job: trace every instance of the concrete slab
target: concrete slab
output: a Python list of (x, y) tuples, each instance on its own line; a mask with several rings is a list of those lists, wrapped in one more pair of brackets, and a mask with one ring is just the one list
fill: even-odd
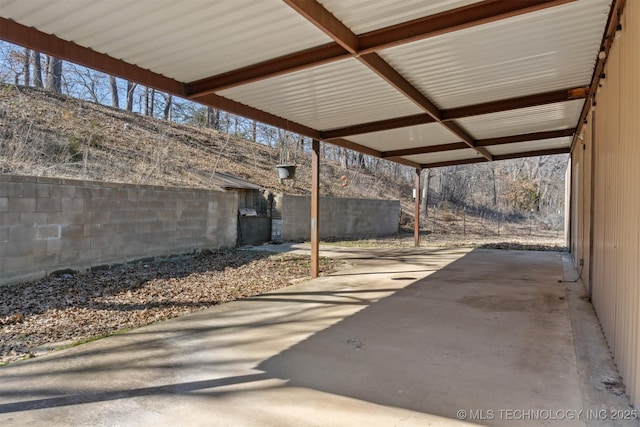
[[(256, 297), (249, 298), (0, 369), (0, 425), (289, 425), (464, 425), (463, 421), (492, 425), (597, 425), (604, 413), (586, 413), (597, 401), (598, 409), (625, 408), (629, 401), (598, 385), (599, 376), (588, 370), (588, 356), (580, 352), (577, 359), (572, 323), (596, 321), (583, 309), (579, 321), (572, 318), (566, 283), (559, 282), (567, 273), (562, 254), (462, 249), (436, 249), (387, 250), (331, 248), (333, 255), (348, 258), (353, 268)], [(601, 350), (604, 343), (584, 332), (579, 338)]]

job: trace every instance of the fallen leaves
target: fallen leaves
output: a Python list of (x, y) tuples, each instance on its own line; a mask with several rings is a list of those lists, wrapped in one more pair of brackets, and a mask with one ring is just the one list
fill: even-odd
[[(271, 253), (255, 251), (225, 250), (203, 253), (196, 256), (154, 263), (131, 264), (85, 274), (66, 274), (3, 288), (0, 298), (0, 362), (5, 363), (55, 348), (57, 343), (78, 341), (97, 336), (110, 334), (122, 329), (128, 329), (187, 314), (229, 301), (278, 289), (308, 276), (310, 263), (309, 256)], [(334, 271), (340, 264), (339, 260), (321, 259), (322, 272)]]

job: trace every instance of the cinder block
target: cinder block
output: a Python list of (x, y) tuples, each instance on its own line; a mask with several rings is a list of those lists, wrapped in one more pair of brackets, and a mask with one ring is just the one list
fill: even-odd
[(9, 238), (10, 241), (13, 242), (30, 241), (35, 239), (36, 232), (36, 228), (32, 225), (15, 225), (10, 227)]
[(97, 262), (101, 261), (101, 253), (102, 249), (100, 248), (91, 248), (80, 252), (80, 261), (84, 263)]
[(79, 238), (62, 239), (63, 244), (62, 249), (63, 252), (80, 252), (86, 250), (90, 248), (90, 237), (83, 237)]
[(23, 197), (15, 196), (13, 197), (9, 197), (9, 203), (8, 201), (9, 208), (9, 212), (32, 212), (36, 211), (36, 198), (32, 197)]
[(28, 198), (34, 198), (37, 196), (36, 191), (37, 184), (30, 182), (19, 182), (16, 187), (15, 196), (19, 197)]
[(5, 259), (4, 268), (5, 272), (24, 271), (28, 271), (32, 269), (34, 265), (33, 261), (34, 255), (22, 255), (20, 256), (7, 256), (3, 258)]
[(107, 223), (101, 225), (101, 234), (104, 235), (110, 235), (118, 233), (119, 229), (119, 225), (117, 224)]
[(91, 223), (91, 214), (83, 212), (50, 212), (46, 214), (47, 219), (47, 223), (66, 225), (70, 225), (87, 224)]
[(78, 199), (63, 197), (61, 200), (61, 210), (65, 212), (75, 212), (84, 211), (84, 199)]
[(50, 196), (50, 189), (51, 185), (47, 184), (37, 184), (36, 187), (36, 197), (41, 198), (49, 198)]
[(10, 227), (8, 226), (0, 226), (0, 244), (7, 243), (8, 243), (9, 239), (9, 233)]
[(124, 223), (118, 224), (118, 233), (121, 234), (127, 234), (129, 235), (135, 232), (136, 224), (132, 222), (128, 223)]
[(34, 266), (37, 266), (38, 269), (49, 268), (49, 267), (57, 265), (58, 261), (58, 254), (46, 254), (46, 250), (42, 253), (34, 254)]
[(20, 212), (20, 224), (24, 226), (34, 226), (38, 224), (47, 224), (47, 214), (43, 212)]
[(37, 212), (61, 212), (61, 199), (57, 198), (37, 198)]
[(58, 259), (59, 259), (60, 266), (64, 266), (66, 267), (72, 264), (78, 263), (80, 260), (80, 251), (63, 250), (63, 251), (59, 253)]
[(109, 211), (105, 211), (101, 212), (90, 212), (90, 223), (95, 224), (101, 224), (105, 223), (112, 222), (112, 217), (117, 216), (119, 219), (120, 215), (123, 219), (126, 218), (126, 213), (118, 211), (111, 212)]
[(56, 187), (60, 190), (58, 196), (63, 199), (69, 199), (76, 198), (76, 189), (77, 187), (70, 185), (61, 185)]
[(150, 223), (150, 231), (154, 233), (157, 233), (161, 235), (164, 230), (165, 230), (165, 223), (162, 221), (154, 221)]
[(165, 221), (175, 221), (179, 219), (178, 217), (178, 213), (176, 211), (170, 210), (162, 210), (164, 211), (157, 212), (157, 214), (158, 220)]
[(62, 239), (58, 239), (56, 240), (50, 240), (46, 241), (46, 251), (47, 255), (55, 255), (57, 258), (62, 250), (63, 244)]
[(0, 212), (8, 212), (9, 210), (9, 198), (7, 197), (0, 197)]
[(84, 237), (90, 237), (100, 235), (102, 234), (102, 224), (85, 224), (84, 227)]
[(103, 199), (95, 199), (91, 198), (85, 200), (85, 211), (90, 212), (101, 212), (114, 211), (118, 210), (119, 206), (119, 200)]
[(104, 248), (109, 246), (110, 244), (110, 240), (111, 236), (107, 235), (103, 235), (101, 236), (92, 236), (90, 245), (92, 249), (99, 248)]
[(138, 233), (148, 233), (150, 230), (150, 223), (148, 222), (139, 222), (135, 223), (135, 232)]
[(57, 224), (47, 224), (45, 225), (38, 225), (36, 232), (36, 240), (46, 240), (61, 239), (61, 225)]
[[(70, 196), (74, 198), (86, 199), (90, 199), (91, 197), (91, 189), (88, 187), (76, 187), (78, 188), (71, 187), (67, 187), (65, 188), (69, 188), (69, 194), (68, 194), (64, 192), (63, 192), (62, 196), (64, 197), (68, 197)], [(72, 192), (71, 188), (73, 188), (73, 194), (71, 195), (70, 193)]]

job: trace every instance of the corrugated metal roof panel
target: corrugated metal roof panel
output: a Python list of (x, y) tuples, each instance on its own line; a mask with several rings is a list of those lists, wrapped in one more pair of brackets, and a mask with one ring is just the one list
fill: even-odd
[(348, 137), (349, 140), (381, 151), (385, 151), (437, 145), (461, 141), (458, 137), (450, 132), (449, 130), (437, 123), (431, 123), (422, 125), (412, 126), (373, 133), (357, 135)]
[(250, 105), (296, 122), (318, 129), (331, 129), (378, 120), (415, 114), (423, 112), (414, 104), (355, 59), (348, 59), (337, 62), (221, 91), (221, 95), (244, 104)]
[(572, 139), (571, 137), (565, 137), (561, 138), (557, 138), (534, 141), (530, 141), (518, 143), (486, 147), (492, 155), (501, 155), (534, 151), (550, 149), (565, 148), (570, 147)]
[(582, 99), (500, 112), (464, 118), (456, 121), (476, 139), (494, 138), (509, 135), (523, 134), (544, 131), (568, 129), (576, 126), (585, 100)]
[(340, 20), (356, 34), (360, 34), (426, 16), (432, 15), (481, 1), (482, 0), (404, 0), (400, 1), (378, 0), (320, 0), (324, 7)]
[(386, 60), (441, 108), (449, 108), (585, 85), (589, 84), (609, 11), (611, 0), (583, 0), (470, 28), (383, 51), (380, 55)]
[(445, 152), (434, 153), (405, 156), (403, 158), (419, 164), (429, 164), (450, 161), (454, 161), (470, 159), (481, 157), (474, 149), (468, 148), (470, 149), (464, 149)]
[(0, 6), (3, 16), (109, 55), (182, 81), (192, 81), (330, 42), (328, 37), (305, 19), (279, 0), (133, 0), (40, 0), (18, 1), (0, 0)]

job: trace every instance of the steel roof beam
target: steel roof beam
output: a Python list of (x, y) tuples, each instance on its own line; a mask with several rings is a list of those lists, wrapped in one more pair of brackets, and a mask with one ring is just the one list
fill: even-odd
[[(587, 94), (587, 88), (579, 87), (544, 93), (537, 94), (463, 107), (442, 110), (442, 116), (445, 121), (485, 114), (498, 112), (571, 100), (585, 98)], [(321, 131), (322, 138), (328, 140), (335, 138), (393, 129), (436, 122), (429, 114), (414, 115), (396, 118), (388, 120), (367, 123), (329, 130)]]
[(547, 131), (524, 134), (507, 136), (503, 137), (483, 139), (477, 141), (477, 145), (483, 147), (501, 145), (515, 143), (532, 141), (566, 137), (572, 136), (575, 132), (575, 128), (570, 128), (570, 129), (551, 131)]
[[(485, 149), (475, 147), (475, 142), (469, 134), (456, 124), (451, 122), (442, 123), (442, 113), (429, 99), (375, 52), (362, 55), (355, 55), (356, 59), (362, 63), (422, 109), (435, 120), (440, 122), (470, 147), (474, 149), (488, 160), (492, 160), (491, 154)], [(328, 35), (351, 53), (356, 54), (358, 46), (358, 37), (320, 4), (315, 0), (282, 0)]]
[(184, 83), (178, 81), (142, 68), (74, 43), (40, 31), (34, 28), (26, 26), (0, 16), (0, 39), (65, 60), (69, 61), (125, 79), (161, 90), (178, 96), (185, 97), (186, 89)]
[[(476, 141), (476, 147), (487, 147), (515, 143), (541, 140), (573, 136), (575, 132), (575, 128), (570, 129), (538, 132), (525, 134), (513, 135), (496, 138), (481, 139)], [(464, 149), (469, 148), (466, 144), (459, 142), (457, 143), (452, 143), (412, 148), (387, 151), (381, 152), (381, 158), (391, 158), (403, 156), (432, 153), (455, 150)]]
[(391, 47), (503, 19), (570, 2), (576, 0), (521, 0), (515, 1), (489, 0), (384, 28), (359, 35), (353, 33), (319, 3), (307, 0), (282, 0), (333, 39), (334, 43), (307, 50), (193, 82), (189, 83), (189, 98), (196, 98), (217, 91), (336, 61), (347, 58), (375, 52)]
[(581, 99), (586, 97), (588, 89), (587, 87), (579, 87), (542, 93), (496, 101), (454, 108), (443, 111), (443, 120), (453, 120), (472, 116), (530, 107), (577, 99)]
[[(502, 155), (494, 155), (492, 160), (496, 161), (513, 159), (527, 157), (532, 157), (548, 155), (568, 154), (570, 151), (570, 147), (563, 148), (540, 150), (518, 153), (514, 153)], [(461, 165), (485, 162), (487, 162), (486, 158), (479, 157), (473, 158), (456, 160), (430, 163), (428, 164), (421, 164), (422, 169), (443, 167), (448, 166)]]

